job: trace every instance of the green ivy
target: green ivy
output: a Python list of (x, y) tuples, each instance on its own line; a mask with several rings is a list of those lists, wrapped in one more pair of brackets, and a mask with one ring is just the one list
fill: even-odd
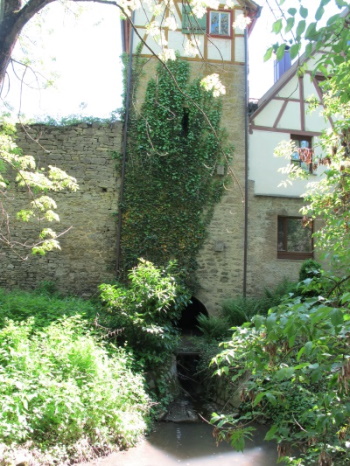
[[(122, 253), (122, 270), (126, 271), (131, 269), (141, 257), (152, 262), (158, 266), (163, 266), (175, 258), (185, 273), (187, 283), (193, 290), (195, 285), (196, 257), (206, 238), (208, 225), (212, 217), (214, 207), (222, 195), (226, 178), (217, 174), (217, 166), (223, 165), (227, 173), (227, 165), (232, 153), (232, 148), (224, 147), (224, 135), (219, 126), (221, 117), (221, 102), (200, 86), (200, 79), (189, 82), (190, 64), (179, 59), (167, 65), (172, 74), (159, 65), (155, 78), (149, 81), (143, 105), (139, 114), (132, 116), (130, 124), (124, 195), (121, 207), (123, 216), (121, 249)], [(176, 87), (172, 75), (177, 83)]]

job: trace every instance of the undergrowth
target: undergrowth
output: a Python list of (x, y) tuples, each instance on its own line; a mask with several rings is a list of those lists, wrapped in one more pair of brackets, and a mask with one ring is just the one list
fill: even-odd
[(94, 305), (90, 302), (75, 298), (62, 298), (52, 295), (17, 291), (10, 293), (0, 289), (0, 406), (0, 465), (12, 465), (23, 461), (29, 465), (63, 465), (92, 458), (108, 452), (132, 446), (148, 428), (151, 401), (145, 390), (145, 380), (143, 374), (135, 372), (134, 357), (130, 349), (113, 346), (93, 327)]

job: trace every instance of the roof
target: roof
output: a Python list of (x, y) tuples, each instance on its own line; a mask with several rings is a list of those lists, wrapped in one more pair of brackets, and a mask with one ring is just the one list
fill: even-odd
[[(299, 58), (280, 78), (279, 80), (275, 82), (273, 86), (259, 99), (257, 103), (258, 107), (249, 117), (251, 122), (262, 110), (271, 100), (282, 88), (295, 74), (300, 66), (304, 63), (311, 58), (312, 55), (308, 55), (304, 52)], [(339, 15), (346, 18), (350, 13), (350, 8), (346, 7)]]

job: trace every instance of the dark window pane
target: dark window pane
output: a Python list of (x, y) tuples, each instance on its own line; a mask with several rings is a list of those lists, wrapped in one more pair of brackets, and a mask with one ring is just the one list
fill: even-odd
[(311, 229), (307, 227), (303, 227), (301, 219), (293, 218), (288, 218), (287, 231), (287, 250), (290, 252), (312, 252), (312, 244), (311, 237), (312, 233)]
[(283, 220), (285, 220), (280, 218), (278, 220), (278, 251), (285, 251), (284, 238), (284, 224)]

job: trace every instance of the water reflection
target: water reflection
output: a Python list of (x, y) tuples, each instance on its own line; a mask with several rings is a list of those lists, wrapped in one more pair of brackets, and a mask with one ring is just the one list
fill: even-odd
[(212, 427), (203, 423), (186, 424), (176, 423), (159, 423), (151, 434), (139, 446), (128, 451), (111, 455), (107, 458), (94, 461), (88, 465), (111, 466), (200, 466), (277, 466), (277, 460), (276, 447), (271, 443), (264, 443), (263, 438), (267, 430), (258, 425), (258, 431), (253, 442), (248, 443), (244, 452), (235, 452), (229, 445), (222, 443), (217, 448), (212, 433)]
[(248, 443), (244, 452), (235, 452), (230, 445), (223, 443), (217, 446), (212, 435), (212, 427), (204, 423), (198, 424), (188, 424), (160, 423), (147, 440), (149, 445), (163, 452), (164, 456), (163, 466), (178, 464), (189, 465), (208, 465), (220, 464), (220, 466), (265, 466), (273, 466), (277, 464), (277, 457), (275, 445), (263, 441), (266, 430), (260, 427), (256, 434), (253, 442)]

